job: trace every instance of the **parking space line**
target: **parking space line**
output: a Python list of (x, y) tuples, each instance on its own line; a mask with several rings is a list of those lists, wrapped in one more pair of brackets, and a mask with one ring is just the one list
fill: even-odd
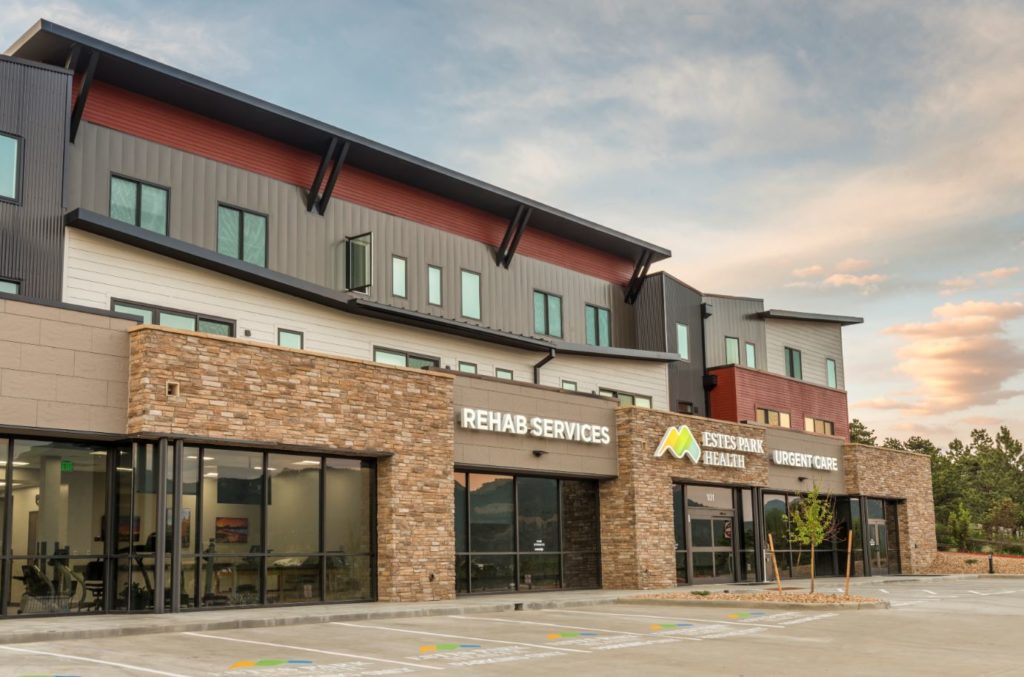
[(520, 642), (473, 637), (444, 633), (429, 632), (423, 631), (372, 625), (365, 625), (343, 622), (332, 622), (331, 624), (336, 625), (396, 632), (426, 636), (431, 636), (474, 641), (524, 646), (549, 650), (555, 650), (568, 652), (587, 653), (592, 652), (585, 650), (553, 646), (549, 646)]
[(80, 661), (121, 668), (133, 671), (151, 674), (162, 675), (166, 677), (187, 677), (189, 676), (176, 673), (168, 672), (126, 664), (98, 659), (51, 652), (14, 647), (3, 645), (0, 649), (21, 653), (32, 654), (77, 661)]
[(637, 614), (631, 614), (604, 612), (599, 612), (581, 611), (561, 609), (543, 609), (540, 611), (606, 616), (617, 617), (690, 621), (709, 624), (714, 624), (737, 625), (747, 627), (782, 628), (787, 627), (782, 625), (713, 620), (675, 616), (668, 616)]
[[(534, 625), (553, 628), (560, 628), (599, 632), (604, 632), (614, 634), (647, 637), (654, 636), (650, 633), (643, 633), (588, 627), (531, 621), (490, 618), (475, 616), (464, 616), (454, 615), (448, 617), (470, 620), (479, 620), (503, 623)], [(694, 641), (702, 641), (696, 638), (680, 637), (678, 639), (686, 639)]]
[(928, 594), (933, 595), (935, 595), (938, 594), (933, 591), (925, 589), (922, 589), (922, 591)]
[(388, 663), (412, 667), (436, 670), (443, 670), (444, 668), (422, 664), (411, 663), (401, 661), (333, 651), (276, 643), (219, 636), (193, 632), (186, 632), (181, 634), (225, 641), (259, 645), (305, 652), (309, 652), (356, 659)]

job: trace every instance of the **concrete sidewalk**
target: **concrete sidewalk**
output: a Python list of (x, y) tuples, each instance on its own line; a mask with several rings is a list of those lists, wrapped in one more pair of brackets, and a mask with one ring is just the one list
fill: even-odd
[[(409, 617), (491, 613), (521, 609), (549, 609), (593, 606), (643, 594), (675, 591), (681, 588), (670, 588), (663, 590), (598, 590), (510, 593), (464, 597), (442, 602), (394, 603), (380, 602), (238, 609), (217, 609), (188, 611), (176, 614), (133, 614), (81, 615), (41, 618), (13, 616), (0, 621), (0, 644), (9, 644), (178, 632), (188, 632), (325, 623), (336, 621), (376, 620)], [(759, 584), (731, 584), (689, 586), (682, 589), (744, 591), (773, 587), (775, 583)], [(818, 579), (819, 590), (833, 592), (841, 579)], [(854, 579), (851, 584), (856, 586), (894, 580), (890, 577)], [(807, 589), (809, 582), (803, 580), (783, 581), (786, 590)]]

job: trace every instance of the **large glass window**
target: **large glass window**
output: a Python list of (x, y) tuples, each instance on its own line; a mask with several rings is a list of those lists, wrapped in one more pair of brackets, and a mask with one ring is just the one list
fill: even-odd
[(133, 180), (112, 176), (110, 190), (110, 214), (111, 218), (161, 234), (167, 235), (168, 207), (168, 191), (163, 188)]
[(585, 310), (586, 341), (588, 345), (601, 346), (610, 346), (610, 313), (609, 309), (587, 304)]
[(0, 132), (0, 199), (17, 200), (19, 196), (20, 154), (20, 138)]
[(327, 457), (324, 466), (324, 541), (326, 562), (325, 601), (367, 600), (372, 598), (373, 562), (373, 495), (375, 483), (375, 472), (371, 463), (352, 459)]
[(321, 535), (319, 515), (321, 471), (321, 457), (278, 454), (269, 454), (267, 470), (268, 478), (268, 499), (266, 511), (267, 535), (267, 602), (273, 603), (320, 601), (321, 562)]
[(676, 323), (676, 342), (677, 352), (681, 359), (688, 360), (689, 358), (689, 343), (688, 326), (683, 323)]
[(259, 266), (267, 266), (267, 216), (231, 207), (220, 205), (218, 209), (218, 252)]
[(829, 388), (837, 388), (837, 364), (835, 360), (831, 358), (825, 358), (826, 366), (827, 384)]
[(480, 273), (464, 270), (461, 273), (461, 312), (462, 316), (473, 319), (481, 320), (481, 284)]
[(562, 334), (562, 300), (560, 296), (539, 291), (534, 291), (534, 324), (536, 333), (561, 338)]
[(225, 336), (234, 336), (235, 325), (233, 321), (180, 311), (175, 311), (133, 302), (113, 300), (111, 307), (113, 311), (136, 316), (148, 324), (157, 324), (168, 327)]
[(739, 364), (739, 339), (734, 337), (725, 337), (726, 360), (726, 364)]
[(428, 268), (428, 304), (440, 306), (443, 302), (442, 268), (431, 265)]
[(346, 245), (346, 259), (347, 263), (346, 278), (346, 288), (351, 291), (364, 291), (372, 285), (372, 234), (368, 233), (354, 237), (348, 239)]
[(802, 379), (802, 356), (801, 351), (787, 347), (784, 350), (786, 376), (797, 379)]

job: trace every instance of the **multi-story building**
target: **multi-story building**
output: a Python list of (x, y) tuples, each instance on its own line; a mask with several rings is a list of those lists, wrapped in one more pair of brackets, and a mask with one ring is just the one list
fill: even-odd
[[(793, 432), (775, 444), (768, 426), (707, 418), (706, 392), (711, 302), (697, 291), (648, 269), (669, 251), (45, 21), (34, 26), (0, 60), (0, 508), (3, 534), (0, 615), (78, 611), (136, 611), (332, 601), (445, 599), (459, 593), (582, 587), (638, 587), (765, 577), (764, 536), (811, 479), (836, 495), (855, 534), (860, 571), (915, 570), (934, 552), (927, 459), (845, 444), (841, 437)], [(799, 575), (806, 562), (786, 551), (785, 575)], [(826, 549), (837, 570), (839, 542)], [(905, 476), (898, 485), (889, 482), (892, 467)]]

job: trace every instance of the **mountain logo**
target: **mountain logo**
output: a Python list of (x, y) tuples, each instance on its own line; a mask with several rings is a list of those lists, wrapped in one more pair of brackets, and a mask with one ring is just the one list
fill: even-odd
[(693, 434), (685, 424), (677, 427), (671, 427), (667, 429), (655, 453), (655, 457), (661, 457), (668, 451), (676, 458), (681, 459), (688, 455), (693, 463), (699, 463), (702, 451)]

